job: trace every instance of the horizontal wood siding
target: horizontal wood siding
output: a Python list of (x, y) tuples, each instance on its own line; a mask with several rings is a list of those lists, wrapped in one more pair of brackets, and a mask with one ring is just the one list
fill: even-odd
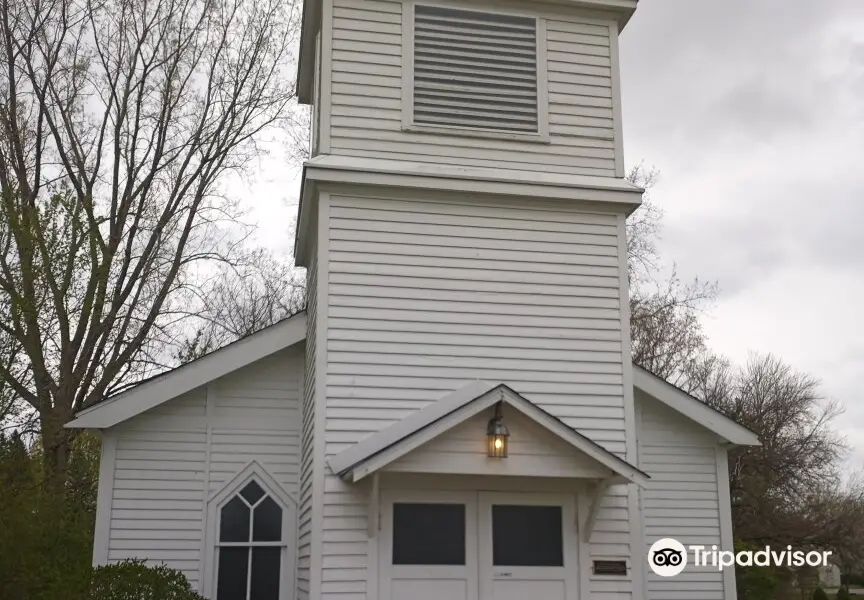
[(554, 204), (533, 203), (530, 209), (508, 202), (417, 201), (333, 196), (330, 202), (327, 437), (327, 453), (338, 451), (475, 379), (504, 383), (613, 452), (625, 453), (617, 222), (615, 215), (583, 212)]
[(200, 583), (206, 499), (251, 461), (256, 459), (295, 498), (299, 487), (300, 400), (303, 356), (302, 347), (278, 353), (121, 424), (111, 431), (117, 442), (108, 554), (109, 563), (130, 558), (142, 558), (153, 564), (164, 563), (183, 572), (197, 589)]
[[(601, 502), (601, 507), (595, 523), (589, 546), (590, 560), (625, 560), (629, 566), (635, 561), (644, 560), (639, 550), (631, 553), (631, 529), (633, 525), (629, 518), (627, 486), (619, 485), (609, 487)], [(629, 598), (632, 590), (632, 574), (629, 570), (626, 577), (612, 577), (596, 576), (589, 572), (582, 575), (590, 578), (589, 586), (592, 600), (624, 600)]]
[[(716, 452), (717, 438), (691, 421), (643, 394), (636, 394), (640, 414), (639, 449), (640, 465), (652, 478), (648, 488), (642, 491), (646, 552), (656, 540), (666, 537), (675, 538), (685, 545), (721, 546), (720, 513)], [(683, 573), (673, 578), (660, 577), (646, 569), (649, 600), (724, 600), (723, 575), (714, 567), (695, 567), (690, 563)]]
[(489, 409), (469, 419), (390, 464), (385, 470), (418, 473), (488, 475), (540, 477), (575, 477), (596, 478), (605, 476), (606, 472), (590, 458), (570, 446), (515, 410), (504, 409), (504, 415), (509, 432), (509, 459), (500, 461), (490, 461), (487, 456), (485, 429), (494, 412)]
[(549, 143), (403, 131), (402, 108), (403, 3), (379, 0), (334, 0), (332, 23), (332, 51), (330, 141), (332, 154), (539, 171), (614, 176), (614, 139), (610, 30), (607, 23), (583, 18), (546, 15), (546, 47), (548, 78)]
[(207, 444), (206, 389), (200, 388), (117, 426), (114, 432), (117, 440), (112, 507), (110, 525), (108, 560), (113, 563), (124, 559), (143, 558), (155, 564), (164, 563), (183, 572), (194, 586), (198, 586), (204, 515), (204, 501), (207, 495), (207, 471), (206, 466)]
[[(505, 201), (485, 202), (477, 198), (424, 200), (329, 196), (328, 255), (326, 454), (332, 455), (477, 378), (504, 383), (602, 445), (623, 456), (625, 447), (617, 216), (585, 212), (562, 205), (533, 202), (530, 207)], [(322, 595), (343, 600), (365, 599), (367, 580), (375, 571), (367, 570), (367, 537), (368, 485), (350, 485), (329, 474), (325, 480), (322, 573)], [(596, 525), (596, 555), (631, 557), (626, 501), (613, 496)]]
[(313, 253), (307, 272), (307, 331), (305, 351), (305, 366), (304, 393), (302, 409), (301, 460), (300, 483), (300, 502), (298, 512), (298, 559), (297, 582), (298, 600), (306, 600), (309, 596), (313, 508), (312, 495), (314, 460), (315, 387), (315, 364), (317, 313), (316, 307), (317, 297), (317, 256)]

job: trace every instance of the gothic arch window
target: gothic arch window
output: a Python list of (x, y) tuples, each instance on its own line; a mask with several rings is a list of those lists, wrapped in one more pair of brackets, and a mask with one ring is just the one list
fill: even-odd
[(296, 507), (291, 498), (256, 463), (252, 463), (236, 477), (209, 503), (210, 531), (210, 597), (214, 600), (285, 600), (293, 597), (294, 552), (296, 532)]

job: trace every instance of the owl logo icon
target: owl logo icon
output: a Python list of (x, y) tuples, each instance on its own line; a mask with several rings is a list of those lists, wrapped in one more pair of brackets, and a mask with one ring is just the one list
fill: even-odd
[(677, 575), (683, 571), (687, 563), (687, 554), (686, 549), (681, 543), (674, 539), (670, 538), (665, 538), (655, 542), (651, 547), (648, 553), (648, 562), (650, 567), (655, 574), (664, 577), (671, 577)]

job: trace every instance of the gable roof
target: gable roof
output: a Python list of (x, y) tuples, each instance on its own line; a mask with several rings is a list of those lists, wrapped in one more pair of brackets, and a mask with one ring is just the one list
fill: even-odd
[(611, 478), (644, 486), (650, 478), (647, 474), (578, 432), (504, 384), (497, 384), (481, 381), (474, 381), (366, 438), (340, 453), (329, 458), (328, 463), (332, 471), (348, 481), (355, 482), (385, 467), (394, 461), (500, 401), (515, 409), (580, 452), (588, 456), (608, 470)]
[(755, 433), (691, 395), (644, 368), (634, 363), (633, 370), (634, 387), (702, 426), (722, 438), (727, 442), (734, 445), (749, 446), (757, 446), (762, 445)]
[(65, 426), (71, 428), (83, 428), (102, 429), (113, 426), (194, 389), (304, 340), (306, 335), (306, 313), (303, 311), (181, 366), (141, 382), (126, 390), (109, 397), (95, 405), (78, 413), (75, 419)]
[[(301, 312), (186, 364), (134, 385), (77, 414), (75, 419), (65, 426), (72, 428), (104, 429), (115, 425), (276, 352), (305, 340), (306, 330), (306, 311)], [(634, 387), (714, 433), (731, 444), (740, 445), (760, 445), (756, 434), (656, 375), (634, 363)]]

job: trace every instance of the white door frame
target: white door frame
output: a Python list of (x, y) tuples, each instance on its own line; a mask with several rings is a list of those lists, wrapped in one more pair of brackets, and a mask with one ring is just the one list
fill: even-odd
[(479, 577), (480, 599), (492, 598), (494, 579), (499, 578), (531, 580), (544, 580), (549, 578), (549, 570), (557, 567), (521, 567), (515, 566), (495, 567), (493, 563), (492, 540), (492, 504), (498, 504), (529, 506), (562, 506), (562, 525), (563, 563), (562, 572), (567, 594), (567, 600), (578, 600), (580, 596), (579, 587), (580, 566), (578, 536), (574, 525), (576, 516), (575, 496), (571, 494), (535, 492), (479, 492), (478, 514), (479, 518)]
[[(388, 580), (395, 579), (451, 579), (455, 577), (466, 579), (467, 600), (478, 600), (478, 574), (477, 491), (465, 491), (391, 490), (381, 490), (381, 507), (382, 513), (379, 548), (379, 554), (375, 559), (379, 561), (379, 600), (391, 600), (391, 587)], [(466, 555), (465, 566), (426, 566), (392, 565), (393, 503), (453, 503), (464, 504), (466, 512), (465, 521)]]
[[(415, 490), (381, 489), (381, 528), (377, 537), (377, 555), (373, 559), (377, 561), (379, 600), (391, 600), (390, 579), (463, 578), (467, 581), (467, 600), (481, 600), (491, 597), (495, 568), (492, 563), (492, 536), (491, 507), (493, 503), (521, 505), (558, 505), (562, 507), (562, 539), (567, 600), (580, 600), (580, 577), (587, 579), (588, 575), (580, 569), (579, 538), (576, 523), (576, 493), (524, 492), (498, 492), (471, 490)], [(466, 560), (464, 566), (417, 566), (392, 565), (393, 517), (393, 503), (458, 503), (466, 506)], [(522, 579), (548, 579), (550, 567), (504, 567), (499, 569), (518, 574)]]

